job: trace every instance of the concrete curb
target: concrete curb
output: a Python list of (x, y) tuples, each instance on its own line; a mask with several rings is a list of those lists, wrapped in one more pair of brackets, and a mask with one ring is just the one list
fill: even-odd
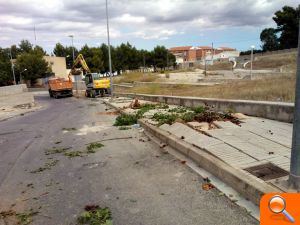
[(259, 117), (291, 123), (293, 121), (294, 107), (294, 103), (274, 102), (262, 101), (242, 100), (220, 99), (206, 98), (192, 97), (174, 96), (154, 95), (150, 95), (130, 93), (115, 93), (115, 96), (135, 98), (136, 97), (142, 100), (158, 102), (175, 105), (179, 105), (189, 107), (203, 106), (206, 105), (213, 107), (217, 111), (225, 111), (230, 110), (241, 113), (251, 116)]
[[(236, 190), (247, 199), (251, 200), (254, 204), (259, 205), (262, 196), (267, 193), (277, 193), (282, 191), (270, 185), (265, 182), (246, 173), (245, 171), (234, 168), (213, 155), (206, 151), (206, 149), (196, 147), (180, 139), (174, 135), (170, 133), (152, 125), (148, 123), (143, 119), (139, 119), (138, 121), (145, 131), (150, 133), (171, 147), (187, 156), (197, 163), (203, 168)], [(122, 114), (125, 112), (121, 109), (108, 102), (104, 101), (104, 103), (115, 109)]]
[(246, 198), (250, 200), (257, 205), (259, 205), (261, 197), (266, 193), (277, 193), (282, 191), (264, 182), (259, 180), (243, 171), (232, 167), (224, 162), (218, 158), (209, 153), (204, 149), (199, 148), (192, 145), (167, 132), (152, 125), (147, 123), (144, 119), (140, 119), (139, 122), (144, 129), (159, 139), (173, 148), (187, 156), (200, 165), (204, 169), (211, 173), (236, 190), (240, 193)]

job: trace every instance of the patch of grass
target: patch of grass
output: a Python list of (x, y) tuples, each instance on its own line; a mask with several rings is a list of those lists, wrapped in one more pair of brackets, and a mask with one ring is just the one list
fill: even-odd
[(33, 218), (31, 218), (39, 213), (39, 212), (32, 209), (31, 209), (27, 212), (17, 213), (17, 212), (13, 210), (3, 211), (0, 212), (0, 216), (1, 222), (3, 219), (4, 224), (8, 224), (6, 220), (6, 219), (11, 220), (8, 218), (14, 218), (17, 225), (27, 225), (33, 222)]
[(135, 115), (129, 114), (121, 114), (123, 115), (119, 115), (116, 119), (115, 124), (114, 122), (114, 126), (127, 126), (131, 125), (136, 124), (138, 119), (136, 115), (134, 114)]
[(131, 127), (125, 126), (121, 126), (120, 125), (119, 130), (127, 130), (131, 129)]
[(177, 108), (169, 109), (168, 112), (173, 113), (183, 113), (187, 112), (187, 109), (184, 107), (175, 107)]
[(154, 104), (150, 104), (146, 103), (148, 104), (143, 104), (139, 110), (138, 110), (136, 114), (137, 118), (141, 118), (145, 113), (156, 108), (157, 106)]
[(73, 151), (69, 152), (65, 152), (64, 155), (70, 158), (81, 157), (83, 156), (84, 152), (80, 151)]
[(98, 206), (94, 206), (90, 209), (87, 209), (87, 206), (84, 212), (77, 218), (77, 222), (80, 224), (87, 225), (110, 225), (114, 224), (112, 222), (111, 212), (109, 208), (101, 208)]
[(155, 113), (152, 118), (152, 119), (156, 120), (159, 124), (158, 125), (166, 124), (170, 124), (171, 125), (178, 117), (178, 115), (174, 114), (169, 114), (159, 113)]
[(62, 128), (63, 131), (76, 131), (77, 129), (73, 127), (71, 128)]
[(87, 151), (88, 155), (90, 153), (94, 153), (97, 151), (95, 150), (103, 147), (105, 146), (101, 143), (99, 142), (93, 142), (95, 143), (90, 143), (87, 147)]
[(295, 90), (295, 75), (289, 75), (283, 76), (275, 75), (272, 77), (255, 80), (245, 80), (233, 81), (229, 83), (221, 84), (210, 86), (197, 86), (197, 87), (189, 85), (176, 85), (168, 86), (156, 84), (149, 84), (147, 85), (134, 87), (129, 90), (123, 89), (116, 87), (116, 91), (126, 93), (126, 92), (143, 94), (166, 95), (170, 95), (170, 93), (175, 96), (193, 96), (207, 98), (233, 99), (252, 100), (272, 101), (289, 102), (294, 102)]
[(117, 83), (133, 83), (134, 81), (145, 82), (152, 82), (158, 79), (159, 78), (157, 74), (153, 73), (144, 73), (146, 74), (139, 72), (134, 72), (132, 73), (125, 74), (127, 73), (125, 73), (118, 77), (114, 77), (114, 82)]
[(47, 149), (45, 152), (46, 155), (57, 154), (63, 153), (72, 148), (70, 147), (65, 147), (57, 148), (59, 147), (54, 147), (51, 149)]
[(169, 107), (169, 105), (167, 104), (162, 103), (162, 104), (157, 105), (157, 107), (155, 108), (162, 109), (168, 109)]
[(197, 106), (199, 107), (195, 107), (191, 108), (192, 111), (196, 113), (203, 113), (205, 111), (205, 107), (201, 106)]
[(31, 173), (38, 173), (42, 172), (46, 170), (49, 170), (59, 162), (59, 160), (53, 160), (51, 161), (46, 163), (43, 167), (39, 167), (39, 168), (30, 172)]
[(189, 122), (194, 121), (196, 113), (194, 112), (187, 112), (180, 116), (180, 118), (185, 122)]

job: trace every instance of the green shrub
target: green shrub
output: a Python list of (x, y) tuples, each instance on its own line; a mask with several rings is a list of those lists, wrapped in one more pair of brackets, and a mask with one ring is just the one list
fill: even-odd
[(193, 111), (198, 114), (198, 113), (202, 113), (206, 110), (205, 107), (201, 106), (197, 106), (199, 107), (193, 107), (192, 110)]
[(141, 106), (141, 107), (136, 114), (137, 118), (141, 118), (145, 113), (151, 110), (156, 108), (157, 106), (153, 104), (145, 104)]
[(168, 112), (175, 113), (183, 113), (187, 112), (187, 109), (183, 107), (175, 107), (177, 108), (169, 109)]
[(195, 117), (196, 114), (193, 112), (187, 112), (183, 114), (180, 118), (186, 122), (189, 122), (194, 121)]
[(167, 114), (159, 113), (155, 113), (152, 118), (153, 119), (157, 121), (158, 121), (159, 124), (158, 125), (166, 124), (170, 124), (171, 125), (176, 120), (178, 116), (175, 114)]

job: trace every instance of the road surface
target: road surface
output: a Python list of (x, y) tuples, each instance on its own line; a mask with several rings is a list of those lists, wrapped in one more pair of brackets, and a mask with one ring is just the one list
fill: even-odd
[[(99, 99), (77, 99), (73, 98), (51, 99), (47, 96), (39, 96), (35, 98), (44, 109), (23, 116), (0, 122), (0, 211), (12, 209), (17, 212), (27, 212), (31, 209), (39, 213), (31, 218), (34, 225), (65, 225), (76, 224), (76, 218), (83, 210), (86, 205), (94, 204), (111, 209), (114, 225), (194, 225), (198, 224), (209, 225), (238, 225), (259, 224), (245, 210), (237, 206), (216, 189), (206, 191), (202, 190), (203, 178), (197, 175), (186, 166), (169, 154), (164, 153), (159, 146), (152, 142), (138, 129), (120, 130), (116, 127), (112, 126), (116, 116), (112, 109), (108, 109)], [(67, 148), (64, 152), (86, 151), (86, 147), (93, 142), (100, 142), (105, 146), (92, 153), (77, 157), (70, 158), (61, 153), (49, 154), (49, 150)], [(12, 219), (6, 218), (7, 224), (13, 224)], [(6, 223), (0, 219), (1, 225)]]

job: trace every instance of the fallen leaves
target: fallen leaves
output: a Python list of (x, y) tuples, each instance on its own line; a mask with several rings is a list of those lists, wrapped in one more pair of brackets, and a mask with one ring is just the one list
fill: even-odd
[(202, 189), (206, 191), (208, 191), (216, 187), (210, 183), (205, 183), (203, 184), (202, 185)]

